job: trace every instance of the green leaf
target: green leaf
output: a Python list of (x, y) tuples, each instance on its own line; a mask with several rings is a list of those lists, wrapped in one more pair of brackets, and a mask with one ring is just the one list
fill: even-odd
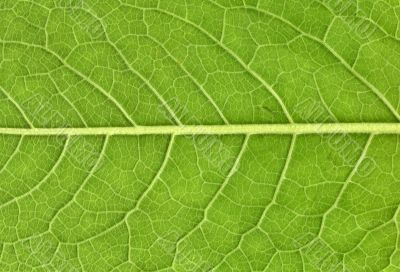
[(302, 0), (167, 0), (1, 0), (0, 6), (0, 271), (329, 271), (400, 271), (400, 2), (396, 0)]

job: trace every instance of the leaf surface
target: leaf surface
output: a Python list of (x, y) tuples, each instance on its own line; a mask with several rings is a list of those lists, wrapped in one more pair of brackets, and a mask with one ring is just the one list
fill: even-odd
[(0, 271), (322, 271), (400, 271), (400, 2), (396, 0), (371, 1), (295, 0), (206, 0), (135, 0), (2, 0), (0, 7)]

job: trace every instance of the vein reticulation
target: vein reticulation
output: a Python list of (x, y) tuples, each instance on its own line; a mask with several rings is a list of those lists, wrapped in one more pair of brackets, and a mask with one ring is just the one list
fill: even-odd
[(398, 1), (264, 0), (193, 0), (189, 1), (125, 0), (105, 1), (89, 0), (63, 1), (2, 0), (0, 7), (0, 271), (322, 271), (400, 271), (400, 53), (400, 5)]

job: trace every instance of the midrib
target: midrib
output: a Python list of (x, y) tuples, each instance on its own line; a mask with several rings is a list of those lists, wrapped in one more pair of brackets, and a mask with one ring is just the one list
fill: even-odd
[(234, 125), (196, 125), (174, 126), (147, 126), (125, 127), (108, 127), (86, 128), (0, 128), (0, 134), (23, 135), (146, 135), (150, 134), (199, 135), (247, 134), (326, 134), (349, 133), (378, 134), (400, 134), (400, 123), (316, 123), (314, 124), (256, 124)]

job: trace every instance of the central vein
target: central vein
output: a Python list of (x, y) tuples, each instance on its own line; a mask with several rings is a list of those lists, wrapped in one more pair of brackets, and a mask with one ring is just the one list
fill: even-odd
[(246, 134), (321, 134), (352, 133), (375, 134), (400, 134), (400, 123), (333, 123), (319, 124), (256, 124), (234, 125), (195, 125), (173, 126), (147, 126), (125, 127), (108, 127), (76, 128), (0, 128), (0, 134), (29, 135), (135, 135), (158, 134), (191, 135), (201, 135)]

